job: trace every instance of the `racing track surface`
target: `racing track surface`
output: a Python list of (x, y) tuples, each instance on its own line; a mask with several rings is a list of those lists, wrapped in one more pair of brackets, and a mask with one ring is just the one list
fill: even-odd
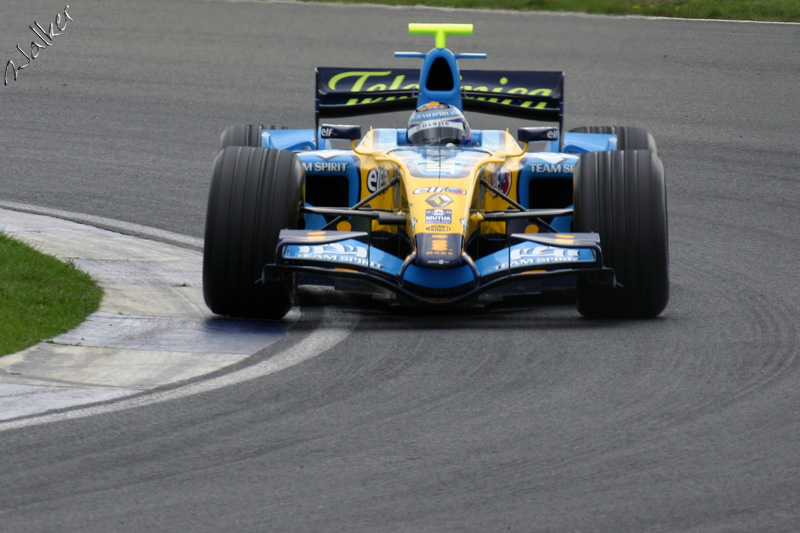
[[(3, 531), (165, 531), (530, 531), (534, 530), (787, 531), (800, 524), (800, 366), (798, 362), (798, 209), (800, 26), (693, 22), (214, 1), (75, 0), (69, 4), (74, 23), (7, 87), (0, 87), (0, 200), (34, 204), (146, 224), (200, 238), (210, 171), (219, 131), (227, 124), (252, 121), (296, 127), (311, 126), (313, 66), (414, 66), (391, 57), (392, 50), (430, 49), (430, 40), (405, 35), (408, 21), (475, 22), (477, 35), (447, 41), (455, 51), (485, 51), (491, 59), (471, 68), (564, 69), (567, 75), (567, 125), (623, 123), (644, 126), (654, 132), (668, 174), (673, 299), (661, 319), (642, 322), (590, 322), (564, 305), (453, 314), (388, 313), (327, 292), (304, 292), (302, 320), (287, 342), (299, 342), (320, 323), (353, 330), (344, 341), (311, 360), (265, 377), (154, 405), (0, 432), (0, 521)], [(64, 6), (52, 0), (11, 0), (0, 9), (0, 58), (8, 59), (34, 19), (44, 23)], [(491, 123), (473, 116), (475, 128)]]

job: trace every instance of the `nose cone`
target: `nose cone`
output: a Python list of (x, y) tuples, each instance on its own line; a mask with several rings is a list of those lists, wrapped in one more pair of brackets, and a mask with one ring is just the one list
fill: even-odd
[(463, 261), (462, 257), (463, 239), (462, 234), (444, 234), (422, 233), (415, 236), (417, 248), (417, 254), (415, 262), (418, 266), (426, 268), (453, 268), (461, 265)]

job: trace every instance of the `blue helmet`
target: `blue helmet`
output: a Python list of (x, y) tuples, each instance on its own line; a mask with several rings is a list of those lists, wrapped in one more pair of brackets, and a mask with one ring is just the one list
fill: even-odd
[(409, 120), (407, 135), (410, 143), (420, 145), (427, 145), (452, 143), (457, 144), (469, 139), (471, 134), (469, 126), (462, 112), (454, 106), (437, 102), (429, 102), (416, 109)]

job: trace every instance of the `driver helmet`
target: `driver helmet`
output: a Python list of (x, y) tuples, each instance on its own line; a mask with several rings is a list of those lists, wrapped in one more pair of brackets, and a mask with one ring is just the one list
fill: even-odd
[(409, 119), (407, 135), (410, 143), (417, 145), (427, 145), (453, 143), (458, 144), (470, 139), (470, 128), (462, 112), (454, 106), (437, 102), (429, 102), (416, 109)]

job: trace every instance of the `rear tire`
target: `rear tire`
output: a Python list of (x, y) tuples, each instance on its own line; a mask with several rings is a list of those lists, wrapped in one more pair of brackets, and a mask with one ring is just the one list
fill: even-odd
[(262, 147), (262, 138), (261, 138), (263, 127), (262, 125), (256, 125), (251, 124), (247, 125), (232, 125), (225, 128), (220, 138), (220, 150), (224, 150), (227, 146), (239, 146)]
[(582, 154), (574, 172), (575, 232), (598, 232), (605, 265), (614, 269), (616, 280), (622, 287), (594, 284), (591, 279), (581, 278), (578, 282), (578, 311), (584, 316), (591, 318), (648, 318), (657, 316), (665, 308), (669, 298), (668, 239), (665, 184), (663, 166), (660, 160), (652, 151), (642, 150), (595, 152)]
[(657, 155), (657, 148), (655, 139), (647, 130), (636, 127), (614, 126), (584, 126), (571, 129), (570, 132), (583, 133), (617, 134), (617, 150), (648, 150)]
[(203, 273), (203, 288), (206, 304), (216, 314), (244, 317), (278, 319), (283, 317), (292, 307), (296, 276), (288, 275), (277, 281), (256, 282), (261, 279), (264, 265), (274, 262), (279, 233), (283, 228), (297, 228), (304, 176), (302, 164), (296, 154), (283, 150), (230, 146), (220, 152), (215, 160), (206, 221)]

